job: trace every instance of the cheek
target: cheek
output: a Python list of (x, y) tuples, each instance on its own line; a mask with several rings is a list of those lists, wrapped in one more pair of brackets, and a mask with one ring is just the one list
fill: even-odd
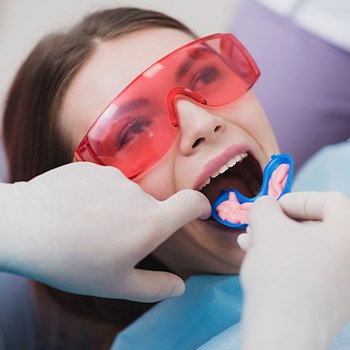
[(238, 122), (243, 129), (248, 133), (261, 145), (269, 145), (273, 147), (277, 147), (277, 143), (274, 134), (270, 125), (267, 119), (262, 110), (260, 112), (258, 107), (254, 112), (249, 114)]
[[(159, 200), (164, 200), (184, 188), (189, 188), (181, 185), (181, 177), (175, 170), (181, 168), (181, 166), (179, 166), (178, 157), (179, 142), (176, 140), (169, 151), (152, 167), (136, 181), (141, 187), (146, 192)], [(181, 171), (181, 175), (185, 172)]]
[(234, 103), (225, 110), (225, 114), (227, 119), (244, 130), (264, 149), (269, 152), (278, 152), (278, 147), (277, 142), (271, 127), (261, 105), (254, 95), (250, 91), (239, 100)]
[(176, 192), (174, 169), (173, 163), (171, 160), (164, 157), (154, 166), (147, 172), (137, 179), (136, 183), (138, 183), (143, 190), (158, 200), (164, 200), (168, 198)]

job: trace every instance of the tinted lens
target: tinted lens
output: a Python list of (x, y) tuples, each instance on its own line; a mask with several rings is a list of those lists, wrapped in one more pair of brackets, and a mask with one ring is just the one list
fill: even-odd
[[(135, 99), (128, 99), (129, 94), (124, 94), (117, 102), (110, 105), (103, 116), (103, 122), (97, 124), (89, 131), (88, 138), (91, 146), (101, 162), (105, 164), (114, 166), (120, 169), (128, 178), (133, 178), (154, 164), (170, 147), (176, 136), (176, 130), (170, 122), (166, 108), (166, 104), (157, 102), (158, 97), (149, 95)], [(139, 91), (134, 90), (132, 96), (142, 96), (135, 94), (150, 88), (140, 82)]]
[(170, 148), (176, 137), (177, 129), (172, 122), (175, 114), (172, 108), (168, 108), (170, 92), (176, 89), (180, 91), (187, 91), (186, 96), (191, 97), (192, 91), (204, 98), (209, 106), (220, 106), (233, 101), (245, 93), (257, 79), (259, 72), (253, 60), (239, 42), (230, 34), (217, 34), (191, 43), (173, 52), (156, 63), (138, 77), (116, 97), (90, 129), (84, 141), (84, 147), (78, 147), (76, 154), (78, 159), (85, 160), (95, 159), (97, 163), (118, 167), (128, 178), (134, 178), (154, 165)]

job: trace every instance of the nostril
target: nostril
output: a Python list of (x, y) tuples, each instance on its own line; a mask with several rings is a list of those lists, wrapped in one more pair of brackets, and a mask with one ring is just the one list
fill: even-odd
[(204, 138), (199, 138), (193, 143), (192, 148), (193, 148), (197, 147), (200, 143), (204, 141)]
[(219, 125), (215, 127), (214, 132), (219, 131), (217, 130), (221, 129), (221, 126)]

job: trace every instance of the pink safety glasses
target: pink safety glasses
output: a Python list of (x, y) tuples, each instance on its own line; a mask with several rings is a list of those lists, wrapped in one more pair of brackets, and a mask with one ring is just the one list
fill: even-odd
[(259, 70), (253, 59), (240, 42), (232, 34), (215, 34), (194, 41), (172, 52), (155, 63), (136, 78), (120, 93), (113, 100), (91, 127), (77, 148), (74, 154), (74, 161), (90, 161), (98, 164), (114, 166), (121, 170), (129, 179), (134, 179), (154, 165), (169, 150), (175, 139), (179, 128), (179, 120), (175, 106), (176, 97), (191, 99), (196, 103), (214, 107), (225, 105), (237, 99), (250, 89), (260, 75)]

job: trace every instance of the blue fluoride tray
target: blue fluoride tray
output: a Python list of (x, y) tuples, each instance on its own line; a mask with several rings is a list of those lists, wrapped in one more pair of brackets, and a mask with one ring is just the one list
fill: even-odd
[(222, 220), (218, 215), (217, 211), (217, 207), (224, 201), (228, 200), (230, 192), (234, 192), (236, 196), (239, 203), (242, 204), (248, 202), (253, 202), (262, 196), (267, 195), (268, 191), (268, 185), (271, 178), (272, 174), (280, 165), (285, 164), (289, 164), (289, 170), (287, 180), (284, 188), (278, 199), (283, 195), (290, 192), (292, 186), (294, 169), (294, 165), (292, 157), (288, 154), (279, 154), (277, 155), (272, 155), (271, 159), (264, 169), (263, 175), (263, 179), (261, 188), (258, 194), (254, 197), (250, 198), (243, 195), (237, 190), (233, 188), (229, 190), (222, 190), (212, 206), (212, 215), (215, 220), (224, 225), (229, 227), (236, 228), (246, 228), (248, 224), (238, 224), (232, 223), (226, 220)]

